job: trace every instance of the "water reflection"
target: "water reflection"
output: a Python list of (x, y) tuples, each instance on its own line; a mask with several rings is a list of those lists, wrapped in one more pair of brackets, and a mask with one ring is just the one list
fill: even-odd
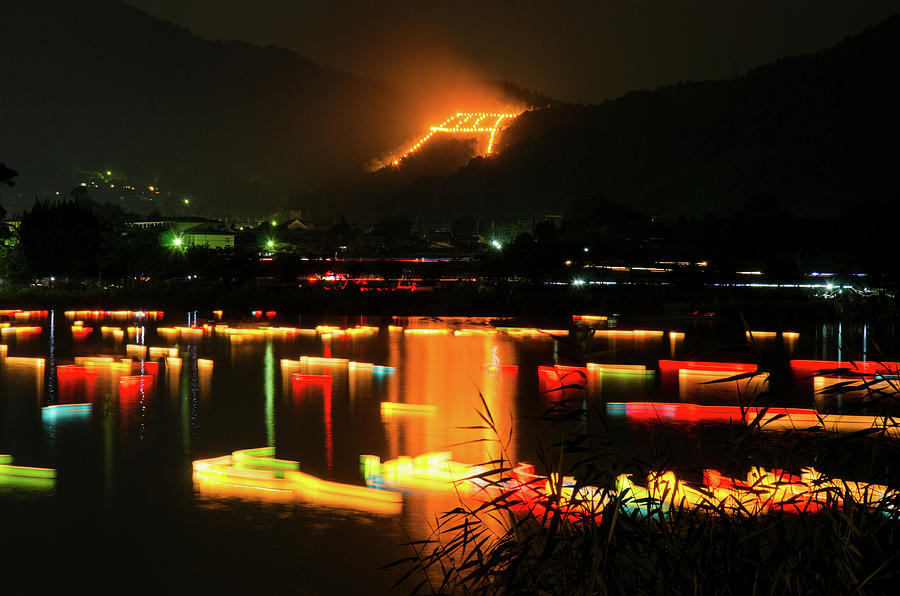
[(266, 345), (263, 362), (264, 376), (263, 385), (265, 404), (265, 413), (266, 437), (267, 445), (274, 446), (276, 438), (275, 435), (274, 403), (275, 397), (275, 363), (273, 345), (271, 340), (267, 340)]
[[(235, 534), (228, 546), (248, 553), (261, 547), (254, 520), (265, 518), (272, 528), (265, 535), (284, 551), (280, 563), (318, 568), (313, 547), (308, 564), (291, 560), (291, 545), (317, 540), (355, 560), (369, 560), (373, 547), (383, 554), (382, 564), (407, 553), (395, 546), (400, 533), (423, 537), (428, 519), (454, 505), (454, 494), (409, 495), (391, 522), (367, 520), (377, 528), (373, 542), (356, 544), (361, 528), (354, 515), (336, 516), (340, 503), (291, 496), (289, 505), (249, 496), (246, 488), (195, 482), (191, 463), (260, 445), (276, 448), (279, 459), (302, 462), (302, 472), (321, 481), (364, 487), (358, 457), (368, 453), (384, 462), (431, 452), (452, 452), (452, 460), (468, 466), (501, 457), (511, 462), (534, 461), (540, 432), (529, 420), (554, 402), (553, 386), (573, 380), (584, 387), (565, 391), (581, 409), (610, 402), (648, 402), (657, 400), (735, 405), (736, 384), (706, 384), (744, 369), (717, 370), (660, 365), (660, 360), (732, 360), (714, 349), (714, 342), (746, 345), (745, 330), (704, 326), (658, 330), (568, 334), (568, 330), (515, 327), (492, 328), (488, 319), (396, 319), (378, 329), (365, 319), (334, 321), (305, 318), (307, 329), (276, 326), (276, 321), (203, 323), (203, 313), (175, 314), (167, 321), (158, 316), (90, 311), (78, 314), (79, 325), (60, 324), (53, 313), (16, 324), (37, 329), (5, 331), (0, 349), (0, 450), (35, 466), (59, 464), (58, 509), (90, 501), (99, 515), (79, 528), (82, 533), (106, 519), (135, 541), (149, 509), (178, 524), (196, 523), (212, 505)], [(830, 360), (864, 357), (875, 343), (872, 328), (839, 326), (783, 331), (760, 326), (776, 335), (755, 334), (761, 355), (788, 368), (788, 360), (804, 356)], [(787, 379), (786, 408), (824, 403), (822, 391), (842, 381), (840, 376), (802, 374)], [(45, 417), (41, 405), (92, 404), (83, 418)], [(646, 435), (634, 425), (619, 433), (623, 451), (639, 448)], [(674, 434), (700, 443), (710, 427), (688, 421)], [(329, 544), (329, 532), (343, 523), (352, 528), (344, 545)], [(48, 521), (41, 530), (62, 540), (73, 541)], [(129, 337), (126, 343), (113, 332), (84, 332), (117, 325)], [(214, 528), (206, 528), (206, 542), (218, 547)], [(495, 429), (488, 428), (478, 412), (489, 413)], [(697, 458), (693, 445), (678, 455)], [(759, 392), (766, 386), (744, 387), (740, 391)], [(834, 423), (861, 423), (843, 416)]]

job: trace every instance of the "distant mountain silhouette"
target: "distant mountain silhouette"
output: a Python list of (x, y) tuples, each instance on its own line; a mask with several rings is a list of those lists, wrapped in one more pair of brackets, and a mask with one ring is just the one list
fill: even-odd
[(518, 217), (562, 213), (571, 201), (599, 196), (660, 215), (728, 213), (738, 210), (750, 196), (771, 195), (796, 214), (833, 214), (864, 204), (896, 204), (899, 190), (896, 159), (900, 152), (900, 17), (894, 16), (824, 51), (806, 56), (788, 57), (729, 81), (685, 83), (637, 92), (595, 106), (557, 105), (524, 113), (502, 135), (497, 156), (474, 159), (453, 174), (422, 177), (385, 189), (383, 177), (372, 176), (373, 183), (328, 204), (350, 214), (349, 205), (365, 204), (372, 214), (400, 213), (427, 219), (450, 219), (466, 215)]
[[(205, 41), (184, 29), (115, 0), (6, 0), (0, 4), (0, 142), (1, 159), (20, 173), (20, 189), (38, 181), (64, 189), (78, 180), (76, 171), (112, 169), (127, 174), (130, 180), (159, 180), (162, 187), (190, 193), (223, 210), (243, 204), (250, 211), (281, 205), (295, 190), (318, 186), (327, 179), (360, 170), (373, 158), (403, 145), (420, 132), (424, 112), (386, 82), (363, 79), (310, 62), (287, 50), (238, 42)], [(498, 95), (543, 102), (546, 98), (500, 82), (495, 83)]]
[(736, 211), (749, 196), (772, 195), (793, 212), (832, 213), (858, 203), (896, 201), (900, 70), (900, 17), (893, 17), (818, 54), (783, 59), (730, 81), (686, 83), (632, 93), (596, 106), (563, 105), (509, 83), (495, 83), (497, 92), (525, 105), (544, 106), (521, 115), (500, 139), (496, 156), (478, 158), (465, 138), (440, 141), (401, 167), (365, 175), (363, 166), (414, 139), (427, 119), (425, 109), (386, 82), (363, 79), (310, 62), (287, 50), (244, 43), (208, 41), (116, 0), (5, 0), (0, 9), (0, 160), (18, 172), (15, 192), (26, 192), (40, 183), (63, 189), (77, 181), (78, 170), (116, 169), (134, 180), (159, 180), (162, 187), (190, 193), (211, 209), (258, 211), (284, 204), (288, 195), (316, 218), (374, 219), (390, 214), (449, 219), (465, 215), (521, 217), (563, 212), (570, 201), (605, 195), (608, 199), (659, 214)]

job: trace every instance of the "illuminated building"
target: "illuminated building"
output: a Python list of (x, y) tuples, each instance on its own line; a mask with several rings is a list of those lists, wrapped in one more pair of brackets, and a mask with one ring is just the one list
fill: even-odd
[(160, 229), (160, 245), (178, 248), (201, 246), (211, 248), (234, 248), (234, 233), (223, 229), (220, 221), (190, 216), (179, 218), (163, 218), (152, 220), (130, 222), (130, 226), (148, 229)]

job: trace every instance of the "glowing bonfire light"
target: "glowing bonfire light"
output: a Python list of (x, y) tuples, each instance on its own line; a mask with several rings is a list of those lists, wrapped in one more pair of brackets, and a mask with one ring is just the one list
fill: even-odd
[[(429, 132), (415, 143), (399, 158), (393, 161), (393, 165), (399, 165), (399, 162), (418, 150), (436, 134), (440, 133), (457, 135), (476, 134), (489, 135), (488, 144), (484, 155), (488, 155), (492, 153), (496, 135), (504, 121), (514, 119), (520, 114), (516, 113), (458, 113), (451, 116), (438, 125), (430, 127)], [(488, 126), (483, 126), (482, 121), (492, 119), (492, 123)]]

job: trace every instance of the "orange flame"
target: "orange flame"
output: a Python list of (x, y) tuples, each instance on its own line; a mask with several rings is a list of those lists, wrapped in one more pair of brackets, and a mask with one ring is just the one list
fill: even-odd
[[(441, 123), (430, 127), (429, 132), (410, 147), (398, 158), (393, 160), (393, 165), (399, 165), (399, 162), (418, 150), (436, 134), (441, 133), (458, 135), (463, 134), (482, 134), (489, 135), (488, 144), (484, 155), (488, 155), (492, 153), (496, 135), (504, 121), (514, 119), (521, 113), (476, 113), (460, 112), (449, 117)], [(481, 121), (487, 119), (494, 119), (490, 126), (483, 126)]]

